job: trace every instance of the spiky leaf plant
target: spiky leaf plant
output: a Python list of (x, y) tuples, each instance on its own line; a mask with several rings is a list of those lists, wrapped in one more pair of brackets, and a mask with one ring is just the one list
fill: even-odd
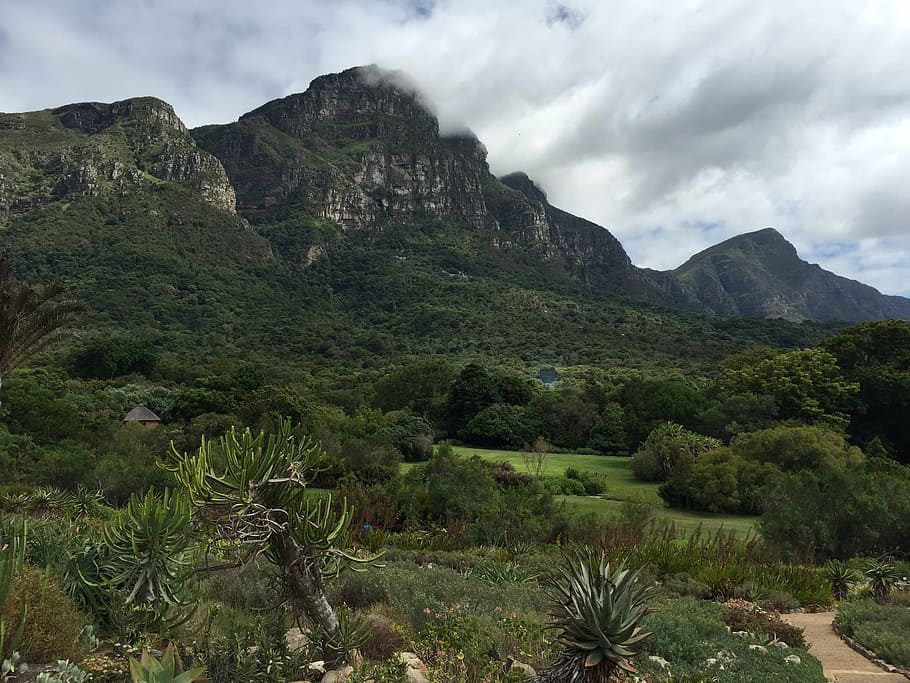
[(857, 570), (849, 566), (846, 562), (839, 560), (831, 560), (824, 566), (824, 574), (830, 585), (832, 592), (836, 600), (842, 600), (846, 599), (851, 586), (861, 579), (861, 576)]
[(562, 647), (556, 661), (532, 680), (538, 683), (608, 683), (620, 671), (635, 672), (630, 659), (640, 652), (650, 634), (641, 631), (640, 622), (651, 610), (646, 603), (653, 595), (654, 587), (641, 581), (639, 571), (626, 569), (622, 564), (612, 569), (604, 552), (584, 548), (567, 558), (552, 582), (553, 626), (560, 630), (559, 641)]
[(884, 604), (888, 602), (890, 598), (890, 594), (895, 584), (901, 580), (902, 575), (898, 568), (890, 562), (882, 560), (874, 560), (869, 562), (865, 571), (865, 576), (871, 585), (874, 599), (880, 604)]
[(222, 553), (228, 547), (237, 550), (237, 566), (261, 554), (281, 569), (291, 602), (298, 616), (310, 620), (326, 637), (323, 656), (328, 664), (337, 664), (347, 656), (335, 645), (340, 626), (337, 614), (326, 598), (324, 584), (326, 578), (337, 575), (343, 568), (373, 561), (375, 556), (362, 557), (350, 551), (348, 536), (353, 512), (343, 500), (339, 510), (328, 497), (313, 498), (306, 495), (306, 487), (319, 471), (325, 455), (321, 448), (307, 437), (298, 437), (289, 420), (282, 420), (276, 432), (254, 436), (249, 429), (239, 433), (233, 429), (216, 441), (204, 441), (195, 454), (181, 454), (172, 448), (169, 468), (186, 490), (193, 505), (204, 510), (205, 521), (212, 527), (212, 537), (220, 540)]
[(164, 651), (160, 661), (151, 656), (148, 650), (144, 650), (139, 661), (130, 657), (130, 672), (132, 683), (190, 683), (194, 681), (204, 681), (204, 668), (196, 668), (184, 671), (181, 660), (172, 643)]

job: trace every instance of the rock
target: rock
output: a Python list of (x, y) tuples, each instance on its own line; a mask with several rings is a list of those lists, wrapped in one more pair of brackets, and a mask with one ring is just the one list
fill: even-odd
[(406, 678), (409, 683), (430, 683), (426, 675), (427, 670), (426, 666), (414, 652), (399, 652), (396, 656), (407, 664), (408, 668), (406, 672)]
[(789, 645), (785, 642), (781, 641), (776, 641), (773, 646), (779, 649), (788, 649)]
[(507, 669), (510, 671), (516, 670), (524, 672), (529, 677), (534, 677), (537, 673), (535, 669), (528, 664), (522, 662), (509, 656), (507, 664), (508, 664)]
[(790, 655), (785, 657), (784, 661), (791, 664), (800, 665), (801, 663), (801, 658), (796, 655)]
[(346, 683), (353, 673), (354, 670), (352, 666), (348, 665), (340, 669), (327, 672), (322, 679), (322, 683)]
[(310, 643), (307, 633), (298, 627), (294, 627), (286, 632), (285, 636), (288, 647), (291, 651), (299, 651), (305, 649)]
[(647, 658), (651, 661), (656, 663), (663, 668), (669, 667), (669, 662), (663, 658), (655, 655), (651, 655)]
[(766, 653), (768, 652), (767, 648), (762, 645), (753, 644), (749, 645), (749, 650), (753, 650), (760, 651)]

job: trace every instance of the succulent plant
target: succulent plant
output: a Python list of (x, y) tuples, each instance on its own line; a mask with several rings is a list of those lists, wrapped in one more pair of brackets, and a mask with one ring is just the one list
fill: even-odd
[(144, 650), (139, 661), (130, 657), (130, 672), (132, 683), (187, 683), (206, 680), (204, 676), (205, 669), (201, 667), (183, 671), (182, 662), (173, 645), (169, 644), (159, 661), (151, 656), (148, 650)]
[[(0, 614), (6, 602), (12, 587), (14, 577), (22, 567), (25, 555), (27, 535), (26, 526), (17, 529), (9, 528), (9, 537), (5, 538), (0, 535)], [(8, 625), (0, 615), (0, 661), (5, 661), (9, 656), (10, 666), (15, 664), (13, 656), (24, 629), (25, 621), (27, 614), (27, 606), (23, 604), (18, 619)], [(3, 678), (9, 672), (3, 671)], [(18, 624), (15, 628), (11, 628), (14, 624)]]
[(561, 631), (559, 638), (562, 649), (555, 662), (532, 680), (541, 683), (607, 683), (619, 670), (635, 672), (630, 660), (639, 653), (650, 633), (641, 632), (641, 619), (652, 610), (646, 604), (653, 594), (653, 587), (642, 582), (638, 571), (627, 570), (622, 564), (612, 569), (604, 552), (585, 548), (568, 557), (553, 582), (553, 626)]
[(850, 587), (855, 583), (860, 580), (861, 577), (858, 571), (850, 567), (846, 562), (838, 560), (831, 560), (824, 566), (824, 574), (830, 585), (832, 592), (837, 600), (842, 600), (846, 599)]
[(871, 585), (874, 599), (881, 604), (888, 602), (892, 588), (902, 578), (902, 574), (896, 566), (888, 561), (880, 560), (873, 560), (866, 566), (865, 575)]

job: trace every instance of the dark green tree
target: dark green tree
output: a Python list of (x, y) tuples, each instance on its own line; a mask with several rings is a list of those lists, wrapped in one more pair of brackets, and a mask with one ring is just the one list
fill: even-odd
[(8, 252), (0, 255), (0, 388), (5, 377), (12, 371), (26, 363), (30, 358), (70, 334), (65, 328), (87, 307), (81, 302), (67, 297), (64, 287), (55, 284), (47, 285), (26, 282), (17, 284), (14, 280), (11, 261)]

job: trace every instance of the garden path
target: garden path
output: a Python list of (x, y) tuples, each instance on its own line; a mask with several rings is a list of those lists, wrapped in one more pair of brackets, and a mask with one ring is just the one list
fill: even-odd
[(782, 615), (789, 623), (804, 629), (806, 641), (810, 643), (809, 651), (822, 663), (826, 676), (840, 683), (907, 683), (907, 679), (899, 674), (886, 672), (849, 647), (834, 631), (832, 625), (836, 612), (821, 612), (819, 613), (798, 613)]

